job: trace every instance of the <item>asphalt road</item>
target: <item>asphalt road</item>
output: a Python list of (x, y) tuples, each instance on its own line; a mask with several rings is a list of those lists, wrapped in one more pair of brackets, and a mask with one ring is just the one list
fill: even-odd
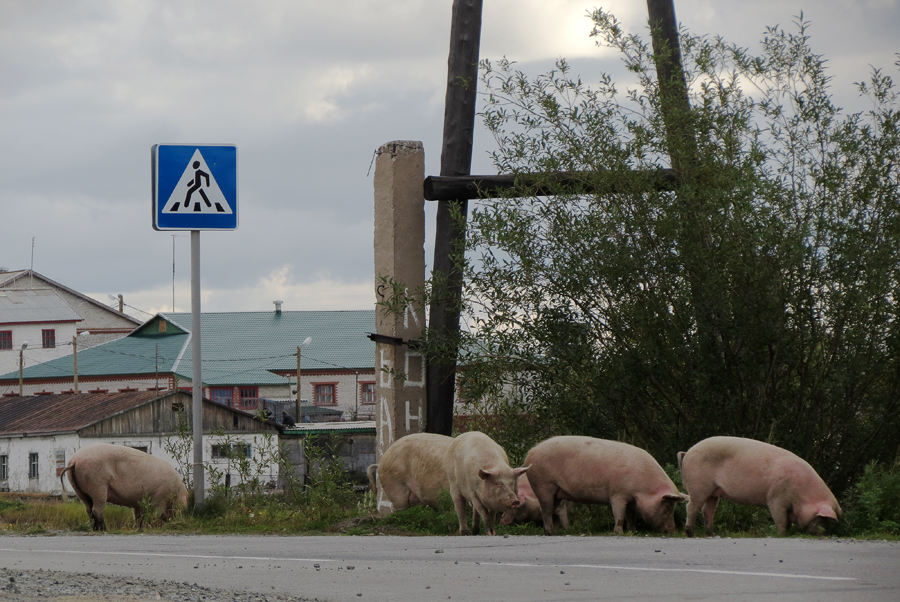
[(900, 601), (900, 542), (870, 542), (835, 539), (696, 539), (645, 537), (367, 537), (151, 536), (81, 535), (0, 537), (0, 566), (13, 569), (42, 569), (183, 582), (232, 591), (287, 594), (331, 601), (436, 601), (441, 600), (538, 602), (615, 600), (842, 601)]

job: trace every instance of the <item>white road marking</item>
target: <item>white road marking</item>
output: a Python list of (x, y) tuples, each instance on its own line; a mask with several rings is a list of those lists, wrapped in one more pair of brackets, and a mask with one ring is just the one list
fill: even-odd
[(206, 555), (194, 554), (181, 554), (142, 552), (104, 551), (66, 550), (31, 550), (9, 549), (0, 548), (1, 552), (17, 552), (75, 554), (84, 554), (126, 556), (142, 556), (202, 559), (227, 560), (244, 560), (296, 562), (336, 562), (332, 559), (298, 558), (272, 557), (237, 556)]
[[(850, 577), (819, 576), (811, 575), (755, 572), (726, 570), (675, 568), (630, 567), (626, 566), (604, 565), (571, 564), (565, 565), (552, 565), (552, 566), (579, 568), (587, 568), (609, 570), (638, 571), (667, 572), (685, 572), (744, 576), (772, 577), (840, 581), (856, 580), (856, 578)], [(497, 566), (528, 567), (546, 567), (551, 565), (528, 563), (497, 563)]]

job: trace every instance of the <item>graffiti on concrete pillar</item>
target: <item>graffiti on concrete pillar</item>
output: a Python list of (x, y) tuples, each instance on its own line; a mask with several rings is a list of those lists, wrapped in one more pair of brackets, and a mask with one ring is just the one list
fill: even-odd
[(405, 354), (405, 374), (404, 387), (425, 388), (425, 362), (423, 354), (408, 350)]
[(411, 422), (415, 421), (419, 426), (419, 431), (422, 431), (422, 423), (423, 419), (422, 412), (422, 401), (421, 398), (416, 401), (416, 406), (417, 414), (413, 415), (411, 412), (411, 401), (406, 401), (405, 425), (407, 433), (411, 432)]

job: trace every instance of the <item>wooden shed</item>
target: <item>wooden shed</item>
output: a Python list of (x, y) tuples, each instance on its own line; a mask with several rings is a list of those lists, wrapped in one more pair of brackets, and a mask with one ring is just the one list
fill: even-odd
[[(167, 460), (185, 477), (189, 476), (192, 459), (191, 444), (191, 395), (182, 391), (136, 391), (109, 394), (95, 393), (8, 397), (0, 399), (0, 490), (55, 494), (61, 493), (59, 473), (74, 452), (90, 443), (103, 442), (130, 446)], [(256, 460), (262, 460), (274, 442), (277, 446), (279, 428), (274, 422), (261, 420), (252, 414), (203, 400), (204, 461), (220, 465), (228, 481), (236, 485), (235, 475), (230, 474), (222, 445), (239, 445)], [(274, 458), (267, 468), (267, 480), (278, 481), (278, 468)]]

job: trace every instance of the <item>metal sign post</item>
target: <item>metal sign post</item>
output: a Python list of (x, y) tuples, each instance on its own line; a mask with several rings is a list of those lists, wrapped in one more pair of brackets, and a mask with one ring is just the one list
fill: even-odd
[(191, 300), (192, 322), (192, 412), (193, 458), (193, 477), (195, 509), (203, 505), (205, 497), (205, 479), (203, 463), (203, 423), (202, 400), (202, 365), (200, 279), (200, 232), (194, 229), (191, 233)]
[(190, 230), (191, 234), (192, 389), (193, 479), (195, 509), (203, 506), (205, 495), (205, 479), (203, 461), (203, 445), (201, 311), (200, 266), (200, 230), (235, 230), (238, 224), (237, 181), (237, 148), (233, 145), (211, 144), (200, 145), (182, 144), (153, 145), (151, 153), (153, 217), (153, 227), (157, 230)]

